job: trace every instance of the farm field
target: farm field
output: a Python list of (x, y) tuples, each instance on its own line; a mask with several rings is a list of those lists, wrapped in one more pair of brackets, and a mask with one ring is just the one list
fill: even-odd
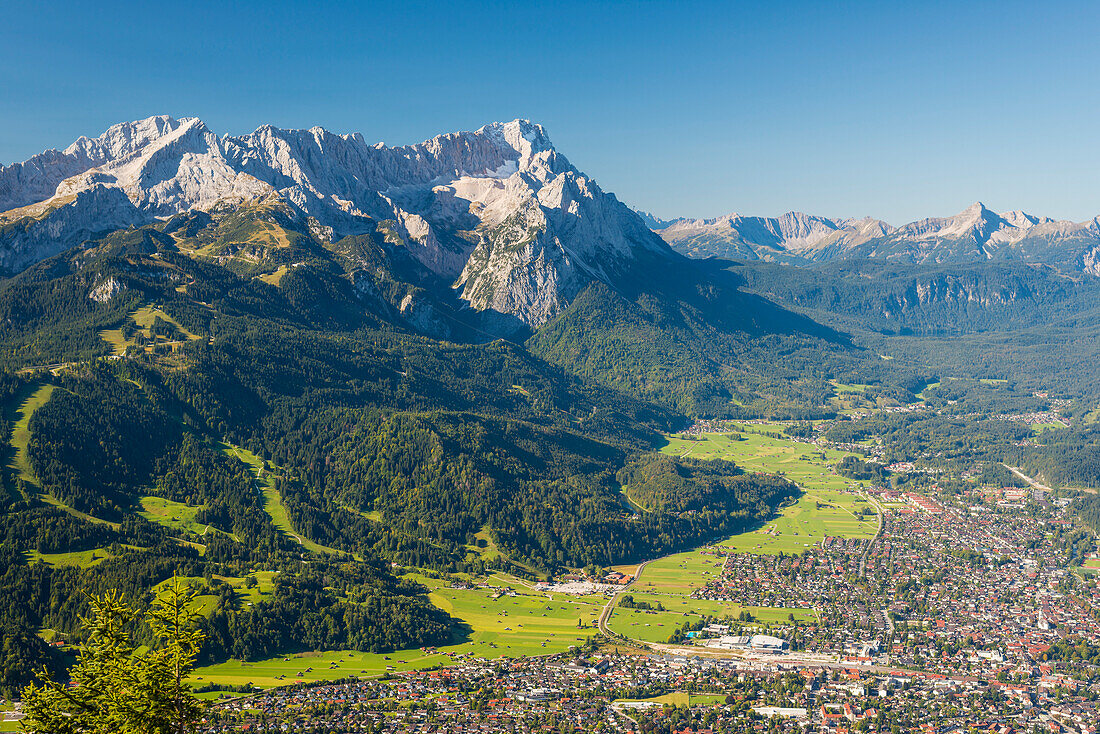
[(682, 595), (687, 596), (710, 581), (720, 576), (725, 562), (725, 553), (717, 554), (715, 550), (699, 549), (667, 556), (647, 563), (640, 576), (631, 587), (630, 594), (652, 593)]
[(674, 435), (666, 437), (668, 444), (660, 451), (676, 456), (699, 459), (724, 459), (733, 461), (745, 470), (781, 475), (807, 490), (827, 489), (842, 490), (861, 483), (835, 474), (828, 469), (827, 464), (839, 462), (848, 453), (782, 438), (773, 438), (762, 433), (779, 433), (785, 428), (782, 424), (735, 425), (732, 433), (706, 433), (688, 440)]
[(794, 616), (796, 622), (817, 623), (817, 614), (812, 610), (758, 607), (742, 607), (736, 604), (683, 598), (636, 596), (637, 601), (659, 602), (670, 611), (659, 612), (616, 607), (607, 624), (612, 631), (627, 637), (648, 642), (666, 642), (671, 634), (686, 622), (695, 622), (705, 615), (737, 617), (743, 610), (749, 612), (759, 624), (785, 624), (790, 622), (788, 614)]
[[(433, 587), (430, 596), (433, 603), (467, 623), (468, 640), (441, 647), (437, 653), (415, 649), (383, 654), (343, 651), (291, 654), (251, 663), (234, 660), (197, 669), (191, 682), (241, 685), (250, 682), (257, 686), (268, 687), (299, 681), (325, 680), (350, 675), (379, 675), (389, 670), (410, 670), (455, 663), (454, 654), (490, 658), (554, 654), (583, 643), (595, 630), (595, 622), (606, 600), (602, 597), (577, 599), (527, 590), (513, 583), (517, 595), (492, 599), (493, 591), (483, 589), (464, 590), (444, 587), (440, 581), (417, 576), (417, 580)], [(577, 628), (578, 620), (585, 624), (585, 628)]]
[(353, 675), (365, 676), (382, 674), (389, 669), (401, 671), (451, 664), (447, 655), (429, 654), (416, 650), (385, 655), (352, 651), (332, 651), (320, 653), (295, 653), (254, 662), (231, 660), (223, 663), (197, 668), (189, 680), (193, 685), (200, 686), (205, 684), (238, 685), (251, 684), (262, 689), (300, 682), (332, 680)]
[(800, 486), (804, 492), (796, 502), (779, 510), (778, 516), (756, 530), (734, 536), (721, 543), (733, 551), (765, 554), (798, 553), (817, 544), (826, 536), (853, 537), (873, 537), (876, 527), (874, 516), (859, 520), (861, 509), (871, 506), (860, 497), (847, 491), (849, 487), (861, 487), (864, 483), (842, 477), (831, 471), (827, 464), (839, 462), (847, 453), (749, 432), (778, 433), (784, 426), (776, 424), (734, 426), (741, 434), (709, 433), (692, 440), (671, 436), (662, 451), (674, 455), (703, 459), (721, 458), (733, 461), (746, 470), (781, 475)]
[(824, 537), (871, 538), (876, 533), (877, 523), (875, 515), (868, 515), (861, 521), (858, 515), (863, 508), (874, 508), (857, 495), (833, 490), (805, 491), (797, 502), (781, 509), (777, 517), (770, 520), (761, 528), (722, 540), (720, 545), (734, 552), (765, 554), (800, 553), (820, 543)]

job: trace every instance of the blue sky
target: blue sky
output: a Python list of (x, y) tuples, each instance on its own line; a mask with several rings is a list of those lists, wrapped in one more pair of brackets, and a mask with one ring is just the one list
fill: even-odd
[(979, 199), (996, 210), (1017, 209), (1079, 221), (1100, 213), (1100, 3), (768, 2), (757, 3), (623, 2), (308, 3), (284, 2), (73, 3), (8, 0), (0, 5), (0, 163), (16, 162), (49, 147), (63, 148), (81, 134), (96, 136), (112, 123), (159, 114), (200, 117), (216, 132), (240, 134), (267, 123), (285, 127), (320, 126), (394, 144), (418, 141), (441, 132), (475, 128), (488, 121), (526, 117), (544, 123), (559, 150), (621, 200), (664, 216), (713, 216), (733, 211), (771, 216), (792, 209), (833, 216), (876, 216), (896, 224), (923, 216), (953, 214)]

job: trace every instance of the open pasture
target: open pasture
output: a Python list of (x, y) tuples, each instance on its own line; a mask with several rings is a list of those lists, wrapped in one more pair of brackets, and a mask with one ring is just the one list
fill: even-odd
[(32, 550), (24, 552), (29, 563), (43, 562), (49, 565), (57, 567), (68, 567), (89, 568), (97, 565), (112, 556), (105, 547), (90, 550), (58, 553), (41, 553)]
[(576, 599), (559, 594), (551, 595), (513, 585), (517, 595), (492, 598), (497, 593), (489, 589), (456, 589), (443, 586), (439, 580), (416, 577), (431, 588), (431, 602), (466, 623), (465, 637), (430, 653), (417, 649), (381, 654), (347, 651), (289, 654), (251, 663), (233, 660), (197, 670), (192, 680), (197, 683), (243, 684), (250, 682), (263, 688), (295, 682), (332, 679), (350, 675), (379, 675), (389, 670), (410, 670), (455, 663), (464, 655), (488, 658), (546, 655), (563, 652), (571, 646), (580, 645), (595, 632), (595, 623), (606, 600), (602, 597)]
[(706, 549), (698, 549), (668, 556), (649, 562), (628, 592), (636, 596), (647, 593), (668, 594), (689, 596), (693, 592), (720, 576), (725, 562), (725, 553)]
[(874, 515), (863, 516), (862, 521), (860, 513), (864, 507), (874, 509), (859, 496), (839, 491), (818, 490), (805, 492), (794, 504), (781, 508), (777, 516), (755, 530), (733, 536), (721, 542), (721, 546), (733, 552), (763, 554), (800, 553), (819, 544), (824, 537), (871, 538), (875, 534), (877, 523)]
[(787, 439), (762, 435), (766, 433), (779, 434), (785, 426), (779, 424), (761, 424), (757, 425), (735, 425), (732, 433), (707, 433), (687, 439), (674, 436), (666, 437), (668, 444), (661, 449), (663, 453), (694, 459), (723, 459), (735, 462), (746, 471), (781, 475), (807, 490), (827, 489), (840, 490), (859, 483), (837, 475), (827, 467), (838, 462), (848, 453)]
[(181, 533), (192, 533), (201, 536), (209, 531), (219, 532), (209, 526), (194, 520), (203, 507), (191, 506), (156, 496), (146, 496), (141, 498), (140, 502), (143, 509), (139, 514), (149, 520)]
[(709, 433), (690, 440), (670, 436), (662, 451), (675, 455), (703, 459), (725, 459), (733, 461), (747, 471), (755, 471), (784, 476), (804, 490), (797, 502), (780, 509), (775, 517), (756, 530), (734, 536), (721, 543), (732, 551), (764, 554), (799, 553), (818, 544), (825, 536), (852, 537), (873, 537), (876, 526), (874, 516), (861, 517), (862, 508), (871, 507), (860, 496), (846, 490), (864, 484), (838, 475), (828, 467), (848, 455), (843, 452), (761, 434), (781, 432), (781, 424), (738, 425), (739, 434)]

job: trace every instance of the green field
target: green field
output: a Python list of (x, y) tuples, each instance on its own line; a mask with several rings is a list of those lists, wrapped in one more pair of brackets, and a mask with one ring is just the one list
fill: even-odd
[[(493, 599), (494, 591), (482, 589), (463, 590), (445, 587), (437, 580), (417, 576), (417, 580), (432, 586), (431, 601), (466, 623), (465, 639), (440, 648), (438, 653), (410, 650), (381, 654), (341, 651), (280, 656), (255, 663), (232, 661), (199, 669), (193, 677), (199, 682), (241, 684), (249, 682), (262, 687), (281, 685), (298, 680), (324, 680), (349, 675), (378, 675), (389, 670), (408, 670), (455, 663), (458, 655), (492, 658), (561, 653), (574, 645), (580, 645), (595, 632), (595, 622), (605, 601), (603, 597), (582, 599), (546, 594), (523, 588), (517, 580), (512, 579), (516, 595)], [(578, 619), (586, 626), (578, 629)]]
[[(246, 577), (233, 577), (214, 575), (212, 578), (233, 588), (236, 592), (241, 607), (271, 599), (274, 591), (274, 571), (256, 571), (248, 575), (255, 577), (257, 584), (251, 588), (246, 587)], [(209, 617), (216, 607), (218, 599), (217, 594), (200, 594), (195, 598), (197, 605), (195, 611), (199, 614)], [(180, 577), (181, 581), (196, 588), (202, 588), (205, 584), (203, 577)], [(156, 593), (173, 583), (171, 579), (167, 579), (151, 589)]]
[(36, 551), (25, 551), (29, 563), (42, 561), (52, 566), (90, 568), (112, 556), (104, 547), (91, 550), (62, 553), (40, 553)]
[(190, 680), (193, 684), (200, 685), (211, 683), (226, 685), (242, 685), (250, 683), (256, 687), (266, 688), (290, 684), (296, 682), (332, 680), (353, 675), (379, 675), (389, 670), (403, 671), (452, 664), (450, 658), (441, 654), (430, 654), (415, 650), (384, 655), (354, 651), (334, 651), (319, 653), (295, 653), (255, 662), (230, 661), (196, 669)]
[(828, 467), (848, 454), (784, 439), (773, 438), (748, 431), (779, 433), (784, 426), (777, 424), (734, 426), (740, 434), (708, 433), (691, 440), (671, 436), (662, 451), (674, 455), (705, 459), (721, 458), (733, 461), (746, 470), (781, 475), (803, 488), (803, 494), (796, 503), (780, 509), (777, 516), (759, 529), (730, 538), (721, 544), (735, 551), (765, 554), (798, 553), (816, 545), (826, 536), (853, 537), (873, 537), (878, 526), (874, 515), (859, 521), (860, 510), (869, 506), (861, 496), (848, 492), (849, 488), (858, 489), (863, 483), (838, 476)]
[(713, 551), (694, 550), (668, 556), (649, 562), (631, 588), (631, 594), (651, 593), (688, 595), (720, 576), (725, 562), (725, 555), (715, 555)]
[(841, 460), (847, 453), (781, 438), (775, 439), (760, 433), (780, 433), (785, 426), (778, 424), (734, 425), (731, 433), (707, 433), (690, 440), (673, 436), (666, 437), (668, 444), (661, 449), (663, 453), (699, 459), (725, 459), (733, 461), (745, 470), (782, 475), (806, 490), (828, 489), (841, 490), (860, 483), (836, 475), (826, 466)]
[(140, 502), (143, 509), (139, 514), (149, 520), (181, 533), (192, 533), (199, 536), (203, 536), (209, 531), (220, 532), (208, 525), (196, 522), (195, 518), (202, 508), (192, 506), (155, 496), (146, 496), (141, 498)]
[(837, 491), (818, 490), (805, 492), (795, 503), (781, 509), (777, 518), (770, 519), (762, 528), (734, 536), (721, 542), (722, 546), (736, 552), (764, 554), (799, 553), (817, 545), (826, 536), (853, 538), (872, 538), (877, 530), (877, 518), (872, 514), (861, 521), (858, 514), (863, 507), (874, 508), (859, 496)]
[(743, 611), (748, 611), (759, 624), (789, 624), (791, 615), (796, 622), (816, 624), (819, 615), (813, 610), (742, 606), (729, 602), (720, 602), (663, 596), (635, 595), (635, 601), (646, 601), (652, 604), (658, 601), (669, 611), (658, 612), (617, 607), (608, 621), (608, 626), (612, 631), (629, 638), (650, 642), (666, 642), (671, 634), (686, 622), (695, 622), (705, 615), (720, 617), (736, 617)]
[(274, 525), (296, 540), (305, 550), (320, 554), (328, 553), (341, 555), (341, 551), (318, 544), (299, 534), (295, 531), (283, 505), (281, 497), (276, 489), (270, 472), (262, 459), (246, 449), (222, 441), (220, 445), (222, 452), (243, 462), (248, 466), (258, 487), (261, 491), (265, 499), (264, 509), (271, 518)]
[(866, 384), (848, 384), (832, 381), (831, 383), (834, 388), (834, 394), (830, 400), (841, 414), (850, 414), (860, 411), (870, 410), (880, 406), (875, 401), (865, 395), (866, 391), (870, 386)]
[(39, 486), (28, 457), (28, 446), (30, 438), (29, 422), (35, 411), (48, 402), (55, 388), (52, 384), (33, 385), (22, 400), (14, 416), (15, 421), (10, 442), (12, 458), (9, 466), (17, 477), (35, 486)]

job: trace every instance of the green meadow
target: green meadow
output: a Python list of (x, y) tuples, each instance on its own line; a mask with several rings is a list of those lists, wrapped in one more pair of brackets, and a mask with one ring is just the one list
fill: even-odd
[(30, 438), (29, 422), (35, 411), (48, 402), (55, 388), (52, 384), (33, 385), (23, 398), (13, 417), (14, 423), (10, 443), (11, 460), (9, 466), (17, 477), (33, 485), (38, 486), (38, 482), (35, 476), (28, 457), (28, 446)]
[(200, 536), (205, 535), (208, 531), (219, 532), (208, 525), (198, 522), (194, 519), (203, 508), (172, 501), (158, 496), (146, 496), (141, 498), (140, 502), (143, 509), (139, 514), (149, 520), (181, 533), (192, 533)]
[(257, 485), (265, 498), (265, 510), (270, 517), (274, 525), (293, 538), (306, 550), (320, 554), (328, 553), (342, 555), (341, 551), (316, 543), (298, 534), (294, 529), (274, 483), (270, 470), (262, 459), (247, 449), (223, 442), (220, 445), (222, 452), (239, 460), (248, 466)]
[(595, 632), (596, 621), (606, 600), (602, 597), (575, 598), (562, 595), (552, 595), (525, 588), (512, 579), (515, 596), (504, 595), (494, 599), (497, 592), (487, 589), (457, 589), (446, 587), (438, 580), (417, 576), (417, 580), (432, 586), (430, 596), (432, 602), (465, 623), (461, 638), (432, 652), (417, 649), (381, 654), (346, 651), (289, 654), (251, 663), (234, 660), (196, 670), (192, 682), (242, 685), (246, 683), (267, 687), (302, 681), (326, 680), (351, 675), (379, 675), (389, 670), (410, 670), (455, 663), (457, 656), (496, 658), (554, 654), (582, 644)]
[(708, 433), (686, 439), (675, 435), (666, 437), (668, 444), (661, 449), (663, 453), (695, 459), (724, 459), (733, 461), (747, 471), (775, 474), (783, 476), (806, 490), (830, 489), (841, 490), (858, 483), (835, 474), (827, 466), (841, 460), (848, 453), (781, 438), (777, 439), (761, 434), (766, 433), (780, 434), (784, 427), (780, 424), (735, 425), (730, 433)]
[(632, 594), (649, 593), (688, 595), (720, 576), (725, 562), (725, 554), (715, 555), (713, 551), (693, 550), (664, 557), (647, 563), (641, 574), (631, 588)]
[[(250, 588), (246, 585), (246, 577), (233, 577), (214, 575), (213, 579), (234, 589), (241, 607), (266, 600), (270, 600), (274, 592), (274, 571), (255, 571), (248, 575), (255, 579), (256, 584)], [(216, 607), (219, 597), (215, 594), (199, 594), (195, 600), (197, 605), (194, 610), (199, 614), (209, 617)], [(181, 581), (197, 588), (205, 587), (205, 580), (201, 577), (180, 577)], [(154, 594), (172, 583), (170, 578), (153, 587)]]
[(732, 551), (764, 554), (799, 553), (818, 544), (825, 536), (854, 537), (873, 537), (878, 523), (872, 514), (861, 520), (863, 507), (872, 507), (860, 496), (847, 491), (863, 484), (836, 474), (828, 467), (844, 457), (846, 453), (785, 439), (766, 436), (761, 433), (780, 433), (782, 424), (735, 425), (736, 433), (710, 433), (690, 439), (670, 435), (663, 452), (679, 456), (701, 459), (725, 459), (733, 461), (746, 470), (780, 475), (800, 486), (804, 492), (796, 502), (780, 509), (777, 516), (756, 530), (734, 536), (721, 543)]
[(92, 550), (58, 553), (40, 553), (34, 550), (24, 551), (29, 563), (42, 562), (52, 566), (90, 568), (113, 556), (104, 548), (97, 548)]
[(778, 515), (756, 530), (733, 536), (721, 542), (721, 546), (735, 552), (765, 554), (800, 553), (819, 544), (824, 537), (873, 538), (877, 528), (877, 520), (874, 515), (860, 516), (862, 508), (874, 508), (859, 496), (837, 491), (817, 490), (805, 492), (795, 503), (780, 509)]
[(640, 610), (616, 607), (607, 624), (612, 631), (629, 638), (649, 642), (666, 642), (671, 634), (686, 622), (695, 622), (707, 615), (717, 617), (737, 617), (744, 611), (750, 612), (755, 622), (762, 624), (788, 624), (792, 621), (813, 624), (818, 623), (818, 616), (815, 610), (743, 606), (728, 602), (721, 602), (664, 596), (635, 595), (635, 601), (645, 601), (653, 605), (659, 601), (667, 611)]

